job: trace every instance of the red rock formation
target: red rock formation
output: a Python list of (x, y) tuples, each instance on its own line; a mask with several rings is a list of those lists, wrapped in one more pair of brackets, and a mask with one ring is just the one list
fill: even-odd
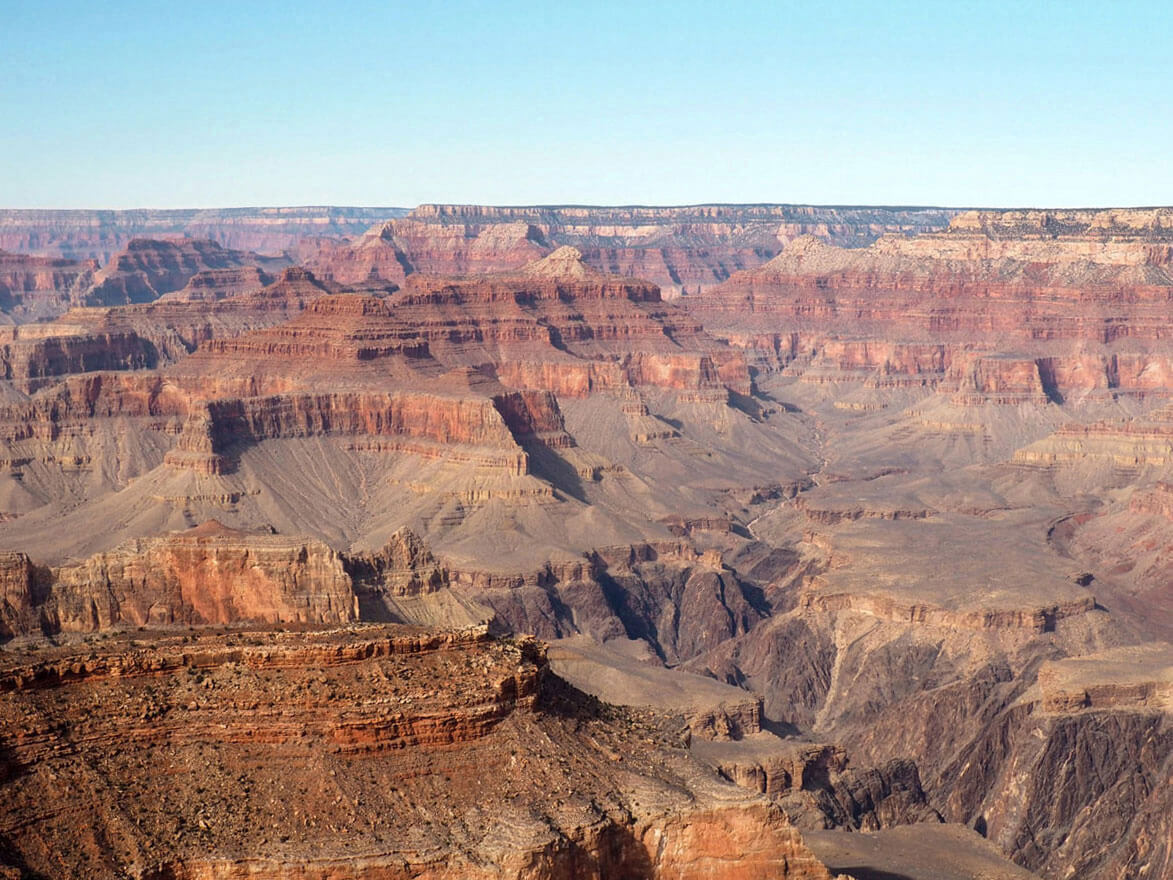
[[(833, 217), (762, 215), (745, 229), (718, 208), (657, 218), (652, 214), (428, 211), (349, 246), (320, 246), (321, 265), (346, 250), (359, 292), (296, 270), (257, 292), (255, 264), (206, 270), (162, 301), (86, 310), (9, 339), (13, 375), (0, 398), (2, 536), (16, 552), (0, 558), (0, 632), (20, 652), (42, 632), (303, 619), (341, 625), (490, 609), (503, 629), (646, 643), (648, 663), (689, 669), (743, 695), (670, 722), (737, 745), (769, 729), (790, 730), (828, 753), (805, 762), (734, 755), (720, 767), (770, 791), (777, 803), (752, 815), (769, 842), (784, 828), (777, 812), (857, 829), (937, 817), (986, 827), (1008, 855), (1058, 876), (1118, 877), (1137, 864), (1163, 871), (1168, 739), (1164, 689), (1120, 674), (1066, 685), (1045, 665), (1168, 633), (1169, 523), (1158, 485), (1173, 462), (1166, 412), (1152, 409), (1173, 375), (1165, 327), (1172, 285), (1164, 214), (961, 217), (950, 230), (849, 251), (805, 240), (713, 291), (666, 303), (657, 284), (624, 275), (636, 265), (676, 271), (683, 286), (719, 273), (795, 221), (834, 238)], [(402, 838), (377, 849), (268, 846), (254, 837), (227, 849), (141, 845), (158, 877), (253, 875), (440, 872), (452, 850), (498, 866), (500, 818), (446, 808), (463, 779), (500, 787), (457, 792), (473, 803), (524, 804), (516, 875), (649, 875), (676, 864), (683, 875), (728, 867), (705, 847), (761, 849), (740, 821), (697, 799), (684, 818), (595, 794), (569, 766), (628, 762), (545, 746), (583, 719), (550, 713), (448, 711), (386, 666), (367, 697), (351, 667), (278, 695), (290, 711), (249, 720), (277, 746), (289, 779), (324, 785), (335, 765), (298, 769), (296, 745), (318, 735), (345, 756), (399, 754), (408, 764), (337, 803), (414, 792), (347, 815), (362, 827), (381, 814), (444, 830), (426, 853)], [(235, 543), (181, 535), (110, 548), (125, 539), (209, 517), (296, 534)], [(518, 730), (498, 759), (478, 751), (462, 766), (428, 764), (420, 749), (446, 754)], [(21, 826), (0, 828), (40, 870), (52, 848)], [(353, 725), (313, 699), (330, 687), (347, 707), (379, 704)], [(265, 832), (287, 820), (243, 795), (234, 800)], [(120, 348), (136, 339), (157, 349), (159, 366), (146, 369)], [(556, 782), (515, 802), (510, 787), (541, 772)], [(196, 757), (158, 756), (216, 772), (216, 751), (207, 741)], [(529, 824), (534, 803), (575, 811)], [(114, 837), (158, 826), (136, 812)], [(262, 802), (301, 803), (301, 793), (270, 789)], [(231, 738), (249, 736), (227, 710), (216, 709)], [(305, 820), (327, 822), (339, 790)], [(198, 816), (171, 809), (197, 841)], [(437, 556), (398, 530), (406, 524), (424, 535)], [(156, 705), (175, 718), (193, 695)], [(579, 251), (554, 247), (573, 225)], [(833, 770), (836, 754), (865, 769)], [(606, 275), (578, 256), (611, 261)], [(510, 268), (536, 248), (544, 259)], [(664, 862), (678, 839), (689, 852)], [(418, 718), (406, 706), (438, 706)]]
[[(592, 388), (649, 385), (714, 394), (721, 399), (726, 388), (745, 394), (751, 387), (742, 356), (708, 337), (698, 325), (678, 309), (660, 301), (658, 288), (645, 282), (596, 273), (581, 262), (577, 251), (565, 248), (521, 271), (466, 280), (413, 275), (403, 290), (386, 297), (333, 297), (316, 301), (301, 317), (268, 331), (214, 340), (184, 370), (256, 376), (281, 369), (284, 383), (291, 372), (305, 373), (307, 358), (326, 364), (348, 362), (347, 368), (385, 381), (388, 368), (402, 377), (445, 367), (476, 367), (496, 376), (505, 384), (528, 389), (583, 395)], [(387, 358), (390, 364), (353, 364)]]
[(1065, 466), (1083, 469), (1108, 467), (1128, 472), (1167, 467), (1173, 463), (1173, 406), (1166, 405), (1142, 417), (1123, 420), (1102, 420), (1087, 424), (1073, 423), (1062, 427), (1049, 436), (1017, 451), (1012, 459), (1016, 465), (1051, 468)]
[[(582, 558), (566, 562), (552, 562), (535, 571), (505, 575), (448, 565), (449, 582), (454, 590), (493, 609), (498, 619), (514, 630), (552, 638), (585, 631), (600, 639), (624, 636), (642, 638), (663, 659), (675, 663), (690, 659), (734, 636), (751, 630), (760, 620), (762, 612), (753, 605), (751, 586), (723, 566), (716, 552), (700, 553), (683, 541), (598, 548)], [(750, 728), (758, 724), (749, 707), (732, 712), (735, 727), (743, 717)]]
[[(202, 270), (193, 275), (183, 289), (163, 295), (160, 299), (185, 301), (215, 302), (229, 297), (257, 291), (273, 282), (274, 278), (257, 267), (258, 266), (243, 266)], [(295, 277), (302, 279), (313, 276), (304, 270), (286, 269), (284, 275), (289, 278), (288, 273), (293, 272)]]
[(90, 632), (120, 626), (235, 623), (242, 620), (265, 623), (340, 623), (357, 620), (357, 607), (350, 580), (337, 553), (319, 542), (237, 532), (212, 522), (191, 531), (140, 541), (93, 557), (83, 563), (54, 569), (40, 590), (48, 595), (38, 609), (46, 632)]
[(10, 551), (0, 552), (0, 638), (11, 638), (17, 635), (40, 632), (39, 620), (37, 616), (35, 588), (35, 568), (26, 554)]
[(867, 243), (883, 232), (928, 230), (944, 224), (950, 212), (767, 206), (702, 206), (683, 208), (589, 208), (555, 207), (505, 208), (452, 205), (422, 205), (403, 220), (392, 220), (352, 243), (306, 242), (298, 256), (322, 276), (352, 284), (375, 278), (401, 283), (406, 275), (416, 272), (443, 275), (472, 275), (516, 269), (561, 245), (578, 247), (589, 266), (606, 273), (649, 279), (674, 295), (719, 283), (735, 271), (755, 267), (776, 254), (785, 241), (808, 232), (842, 243)]
[[(687, 390), (721, 390), (723, 386), (742, 393), (749, 393), (749, 376), (742, 357), (708, 337), (701, 327), (672, 305), (662, 303), (656, 285), (595, 272), (583, 263), (577, 250), (563, 248), (520, 272), (463, 281), (412, 276), (403, 291), (391, 297), (396, 315), (423, 334), (436, 358), (455, 363), (488, 359), (500, 378), (512, 384), (580, 394), (593, 388), (613, 386), (622, 375), (624, 384), (650, 385)], [(607, 363), (619, 365), (619, 375)]]
[(239, 280), (240, 269), (217, 270), (203, 275), (215, 275), (210, 287), (186, 288), (159, 301), (120, 308), (76, 308), (51, 322), (0, 329), (0, 367), (5, 377), (24, 392), (34, 391), (65, 375), (87, 372), (152, 368), (184, 357), (199, 344), (218, 337), (230, 336), (279, 323), (307, 306), (311, 302), (332, 292), (303, 269), (286, 269), (278, 280), (263, 286), (258, 282), (269, 277), (250, 269), (257, 282), (243, 282), (246, 293), (228, 294), (232, 287), (223, 276)]
[(157, 627), (238, 624), (346, 624), (362, 619), (387, 620), (386, 599), (435, 593), (447, 586), (447, 575), (418, 537), (408, 530), (399, 530), (378, 553), (341, 554), (319, 541), (230, 529), (212, 520), (192, 529), (129, 542), (80, 562), (53, 567), (38, 567), (22, 552), (0, 552), (0, 638), (48, 633), (93, 632), (136, 626)]
[[(21, 768), (0, 782), (0, 831), (6, 839), (5, 857), (41, 874), (105, 879), (130, 873), (153, 878), (437, 878), (448, 876), (550, 880), (621, 875), (642, 880), (720, 878), (831, 880), (776, 806), (715, 778), (672, 742), (668, 719), (598, 709), (548, 675), (541, 646), (529, 640), (493, 642), (482, 629), (442, 633), (373, 627), (354, 631), (259, 633), (163, 640), (148, 648), (139, 640), (9, 659), (0, 664), (0, 723), (6, 769)], [(71, 801), (46, 812), (46, 795), (66, 783)]]
[[(198, 273), (187, 287), (152, 302), (112, 308), (75, 309), (61, 319), (62, 323), (83, 325), (98, 330), (130, 330), (153, 345), (163, 363), (179, 360), (210, 340), (236, 336), (252, 330), (267, 328), (291, 318), (315, 301), (336, 291), (337, 287), (325, 285), (304, 269), (293, 267), (283, 270), (278, 278), (262, 286), (247, 280), (255, 274), (258, 279), (270, 278), (252, 267)], [(212, 287), (204, 287), (200, 281), (213, 274)], [(242, 285), (239, 292), (231, 293), (238, 280)]]
[(389, 542), (376, 553), (347, 556), (343, 558), (344, 565), (353, 582), (355, 591), (363, 598), (363, 594), (385, 596), (415, 596), (435, 592), (448, 584), (447, 574), (420, 539), (409, 530), (404, 529), (394, 534)]

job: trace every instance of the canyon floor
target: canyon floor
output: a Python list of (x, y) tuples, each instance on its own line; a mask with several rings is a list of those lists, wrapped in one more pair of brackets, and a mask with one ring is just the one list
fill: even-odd
[(1173, 867), (1173, 210), (1011, 211), (720, 205), (683, 208), (505, 208), (429, 205), (414, 209), (297, 209), (92, 216), (86, 212), (0, 212), (0, 462), (0, 876), (182, 878), (832, 878), (1171, 878)]

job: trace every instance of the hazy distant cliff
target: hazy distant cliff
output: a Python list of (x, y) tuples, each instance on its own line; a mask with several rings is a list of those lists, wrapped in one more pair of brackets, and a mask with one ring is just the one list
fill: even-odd
[(843, 247), (867, 246), (885, 233), (916, 234), (942, 230), (958, 211), (938, 208), (836, 207), (791, 205), (597, 206), (496, 206), (422, 204), (404, 218), (389, 221), (348, 244), (314, 243), (297, 255), (320, 276), (351, 284), (373, 277), (399, 283), (410, 273), (463, 274), (514, 269), (563, 245), (578, 249), (587, 264), (601, 271), (649, 280), (660, 286), (666, 298), (685, 293), (695, 293), (728, 279), (735, 272), (756, 268), (778, 254), (787, 243), (800, 235), (813, 235)]
[(0, 209), (0, 250), (82, 259), (98, 258), (103, 264), (135, 237), (180, 236), (212, 239), (225, 247), (269, 253), (282, 251), (305, 236), (353, 236), (364, 232), (373, 224), (405, 215), (407, 209), (391, 207), (317, 207), (311, 206), (208, 209), (64, 210)]

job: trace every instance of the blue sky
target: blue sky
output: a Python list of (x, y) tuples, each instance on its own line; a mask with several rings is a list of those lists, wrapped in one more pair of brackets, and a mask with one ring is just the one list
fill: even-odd
[(32, 2), (0, 0), (0, 207), (157, 207), (292, 204), (413, 205), (420, 202), (655, 204), (726, 202), (1044, 206), (1173, 204), (1173, 3), (1123, 0), (876, 2), (574, 3), (404, 2)]

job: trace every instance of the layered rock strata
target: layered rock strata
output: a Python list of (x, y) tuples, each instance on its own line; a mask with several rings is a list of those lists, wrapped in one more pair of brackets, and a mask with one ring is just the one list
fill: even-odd
[(881, 209), (755, 205), (717, 205), (676, 208), (486, 207), (467, 205), (421, 205), (403, 219), (390, 221), (350, 244), (311, 243), (300, 257), (325, 276), (351, 283), (374, 277), (399, 283), (411, 272), (450, 275), (512, 270), (563, 245), (578, 248), (589, 265), (599, 271), (649, 279), (674, 296), (688, 290), (694, 293), (724, 280), (738, 270), (754, 268), (778, 253), (784, 244), (800, 234), (816, 234), (838, 243), (865, 244), (884, 232), (924, 231), (941, 227), (953, 212), (939, 209)]
[(952, 390), (1012, 398), (1008, 401), (1056, 399), (1108, 388), (1141, 392), (1160, 389), (1170, 363), (1158, 344), (1166, 338), (1163, 315), (1173, 290), (1169, 267), (1173, 245), (1167, 226), (1167, 212), (1162, 209), (1109, 217), (1076, 213), (1062, 220), (1042, 215), (1027, 219), (969, 212), (954, 218), (947, 230), (910, 237), (884, 236), (866, 249), (843, 249), (810, 236), (794, 241), (776, 258), (686, 302), (706, 327), (752, 348), (764, 364), (782, 364), (813, 354), (813, 365), (827, 372), (860, 370), (882, 382), (892, 376), (919, 377), (934, 384), (947, 379)]
[[(639, 878), (831, 878), (775, 807), (715, 778), (690, 761), (654, 716), (634, 716), (600, 707), (549, 680), (540, 646), (530, 641), (494, 642), (481, 630), (434, 633), (417, 630), (362, 629), (313, 633), (256, 633), (158, 640), (152, 645), (118, 643), (4, 661), (1, 677), (6, 777), (0, 787), (4, 860), (21, 871), (78, 877), (235, 877), (394, 878), (447, 876), (541, 878), (620, 876)], [(68, 802), (44, 797), (64, 784), (74, 793)], [(165, 766), (167, 775), (142, 771)]]

